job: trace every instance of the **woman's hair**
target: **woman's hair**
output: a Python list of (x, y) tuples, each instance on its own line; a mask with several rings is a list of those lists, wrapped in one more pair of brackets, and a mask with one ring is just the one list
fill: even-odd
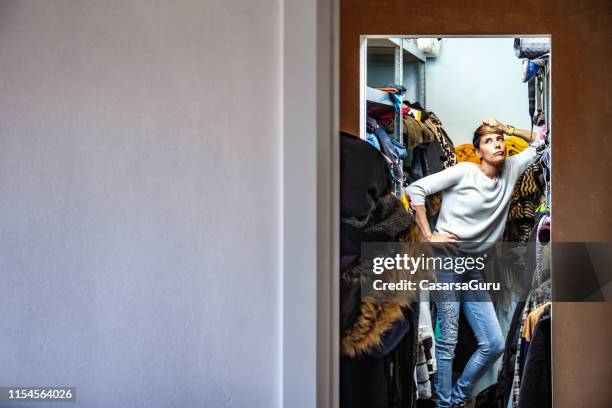
[(499, 130), (498, 128), (483, 124), (478, 127), (474, 132), (473, 139), (472, 143), (475, 149), (479, 149), (480, 141), (482, 136), (490, 134), (494, 134), (503, 135), (503, 131)]

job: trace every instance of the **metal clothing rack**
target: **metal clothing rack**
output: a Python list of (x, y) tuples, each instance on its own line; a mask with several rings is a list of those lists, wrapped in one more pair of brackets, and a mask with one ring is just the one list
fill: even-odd
[[(367, 38), (365, 44), (364, 63), (363, 70), (365, 74), (364, 77), (367, 84), (367, 59), (369, 49), (376, 50), (377, 55), (384, 56), (393, 56), (394, 78), (394, 84), (403, 85), (404, 79), (404, 62), (407, 61), (419, 62), (419, 81), (420, 85), (419, 90), (420, 95), (419, 100), (424, 108), (425, 106), (425, 68), (426, 58), (425, 54), (416, 47), (411, 39), (405, 38)], [(366, 105), (364, 111), (367, 116), (368, 106), (375, 104), (387, 105), (394, 106), (389, 94), (370, 87), (366, 87), (365, 103)], [(401, 144), (403, 144), (402, 123), (402, 110), (401, 108), (394, 114), (394, 133), (393, 137)], [(402, 182), (395, 182), (394, 193), (401, 198), (402, 190)], [(362, 128), (362, 137), (365, 137), (365, 128)], [(365, 116), (362, 122), (365, 123)]]

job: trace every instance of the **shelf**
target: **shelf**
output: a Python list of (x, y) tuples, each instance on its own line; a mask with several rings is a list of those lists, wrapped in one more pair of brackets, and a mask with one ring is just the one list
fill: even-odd
[[(375, 38), (371, 39), (368, 39), (367, 48), (368, 46), (368, 55), (385, 56), (390, 56), (394, 55), (396, 49), (400, 43), (399, 39), (393, 38)], [(426, 55), (416, 47), (411, 39), (405, 39), (403, 43), (404, 57), (404, 62), (426, 62)]]
[(366, 98), (367, 102), (371, 102), (391, 106), (393, 106), (392, 102), (390, 98), (389, 93), (381, 91), (375, 88), (367, 87), (366, 94)]

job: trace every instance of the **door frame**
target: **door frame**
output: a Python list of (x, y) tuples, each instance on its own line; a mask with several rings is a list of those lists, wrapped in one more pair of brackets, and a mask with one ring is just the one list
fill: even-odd
[(282, 300), (282, 397), (282, 406), (294, 408), (309, 407), (324, 407), (335, 408), (339, 406), (339, 281), (337, 277), (339, 266), (339, 67), (339, 0), (288, 0), (283, 2), (282, 45), (282, 132), (283, 136), (282, 157)]

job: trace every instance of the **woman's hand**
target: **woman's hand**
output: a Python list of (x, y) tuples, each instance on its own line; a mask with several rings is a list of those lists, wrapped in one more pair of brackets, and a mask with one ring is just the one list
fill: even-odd
[(509, 132), (509, 127), (498, 120), (492, 117), (490, 117), (483, 120), (483, 124), (486, 125), (496, 128), (501, 131), (505, 133)]
[(446, 243), (448, 242), (452, 243), (458, 241), (458, 239), (454, 234), (446, 233), (441, 233), (435, 232), (432, 234), (428, 236), (430, 237), (426, 237), (427, 241), (430, 242)]
[(490, 117), (483, 120), (483, 124), (496, 128), (508, 135), (517, 136), (529, 143), (537, 139), (538, 133), (527, 130), (518, 129), (509, 127), (493, 117)]

